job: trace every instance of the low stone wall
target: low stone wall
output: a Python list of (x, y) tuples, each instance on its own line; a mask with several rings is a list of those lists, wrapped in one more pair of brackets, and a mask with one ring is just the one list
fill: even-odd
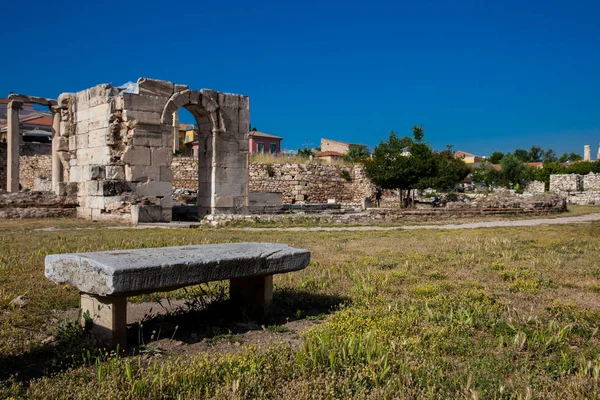
[(532, 193), (537, 194), (546, 192), (545, 191), (545, 183), (541, 181), (533, 181), (531, 182), (530, 182), (525, 186), (524, 191), (528, 193)]
[(55, 217), (75, 217), (76, 213), (76, 208), (78, 204), (76, 196), (57, 196), (51, 193), (45, 192), (39, 192), (23, 191), (15, 193), (6, 193), (0, 194), (0, 219), (42, 218)]
[(566, 197), (568, 204), (587, 205), (600, 205), (600, 190), (587, 190), (585, 191), (568, 193)]
[(293, 204), (297, 202), (326, 203), (333, 198), (338, 203), (359, 205), (362, 199), (366, 197), (373, 197), (374, 187), (365, 174), (364, 167), (359, 165), (349, 166), (343, 166), (323, 164), (274, 164), (254, 163), (250, 165), (250, 177), (249, 192), (282, 192), (284, 204)]
[(583, 176), (583, 189), (587, 191), (588, 190), (600, 190), (600, 173), (596, 174), (592, 173), (588, 173), (590, 174)]

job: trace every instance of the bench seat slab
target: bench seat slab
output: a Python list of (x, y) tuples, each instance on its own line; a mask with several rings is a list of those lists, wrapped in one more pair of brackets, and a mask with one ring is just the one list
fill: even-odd
[(82, 292), (99, 296), (131, 296), (139, 294), (170, 290), (205, 282), (263, 276), (300, 270), (306, 267), (310, 260), (310, 254), (307, 250), (294, 248), (283, 244), (265, 243), (228, 243), (224, 244), (196, 245), (156, 248), (48, 255), (45, 259), (45, 275), (49, 280), (62, 284), (68, 284), (77, 288)]

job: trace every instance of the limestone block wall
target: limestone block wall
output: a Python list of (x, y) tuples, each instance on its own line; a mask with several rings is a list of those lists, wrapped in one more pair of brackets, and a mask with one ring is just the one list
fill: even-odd
[(554, 174), (550, 176), (550, 191), (553, 192), (575, 191), (579, 191), (583, 190), (583, 179), (581, 175), (573, 174)]
[(247, 96), (222, 93), (206, 89), (195, 91), (168, 81), (140, 78), (136, 83), (121, 89), (105, 84), (73, 94), (64, 94), (59, 97), (61, 108), (61, 155), (68, 160), (70, 182), (78, 184), (79, 216), (91, 220), (120, 219), (136, 222), (157, 221), (171, 221), (172, 214), (173, 113), (183, 106), (193, 115), (199, 128), (201, 163), (196, 165), (195, 181), (198, 188), (198, 206), (201, 214), (240, 211), (247, 207), (248, 179), (247, 161), (248, 150), (249, 101)]
[(592, 173), (588, 173), (590, 174), (583, 176), (583, 189), (586, 190), (600, 190), (600, 173), (596, 174)]

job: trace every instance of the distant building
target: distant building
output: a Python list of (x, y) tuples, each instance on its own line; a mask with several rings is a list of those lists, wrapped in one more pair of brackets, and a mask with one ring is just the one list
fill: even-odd
[(462, 159), (466, 164), (476, 168), (480, 167), (486, 161), (486, 157), (480, 156), (462, 151), (458, 151), (454, 153), (454, 157), (458, 159)]
[(348, 153), (351, 145), (353, 145), (350, 143), (321, 138), (321, 153), (332, 152), (337, 153), (341, 156)]
[[(20, 116), (20, 134), (21, 132), (23, 142), (51, 143), (52, 139), (52, 117), (50, 113), (38, 112), (32, 109), (27, 111)], [(8, 128), (5, 120), (0, 126), (0, 142), (6, 142)], [(3, 112), (1, 109), (0, 113)]]
[(281, 142), (284, 138), (256, 131), (249, 131), (249, 150), (250, 154), (261, 153), (266, 153), (276, 155), (281, 152)]
[(338, 159), (342, 158), (345, 154), (339, 153), (341, 152), (332, 151), (328, 150), (330, 151), (322, 151), (315, 154), (315, 158), (324, 161), (328, 163), (330, 163), (335, 160)]

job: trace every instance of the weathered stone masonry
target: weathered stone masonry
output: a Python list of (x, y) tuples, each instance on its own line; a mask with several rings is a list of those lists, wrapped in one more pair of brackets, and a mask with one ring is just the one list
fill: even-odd
[[(275, 192), (283, 194), (283, 203), (290, 204), (300, 201), (315, 203), (327, 203), (328, 200), (333, 199), (340, 203), (351, 203), (358, 206), (363, 198), (372, 196), (374, 192), (374, 187), (365, 175), (363, 167), (359, 165), (349, 166), (340, 166), (324, 164), (278, 164), (250, 163), (249, 168), (249, 192)], [(172, 164), (173, 176), (173, 188), (197, 190), (197, 175), (198, 163), (196, 158), (190, 157), (175, 157)]]
[(117, 88), (107, 83), (73, 94), (62, 94), (57, 102), (61, 110), (60, 136), (56, 148), (68, 167), (70, 182), (78, 185), (78, 216), (92, 220), (115, 219), (134, 221), (171, 221), (172, 200), (173, 114), (183, 106), (194, 116), (199, 127), (200, 147), (199, 167), (197, 171), (198, 187), (198, 203), (201, 214), (225, 212), (242, 212), (247, 205), (248, 169), (247, 171), (249, 102), (247, 97), (204, 89), (200, 91), (189, 90), (186, 86), (141, 77), (133, 87)]

